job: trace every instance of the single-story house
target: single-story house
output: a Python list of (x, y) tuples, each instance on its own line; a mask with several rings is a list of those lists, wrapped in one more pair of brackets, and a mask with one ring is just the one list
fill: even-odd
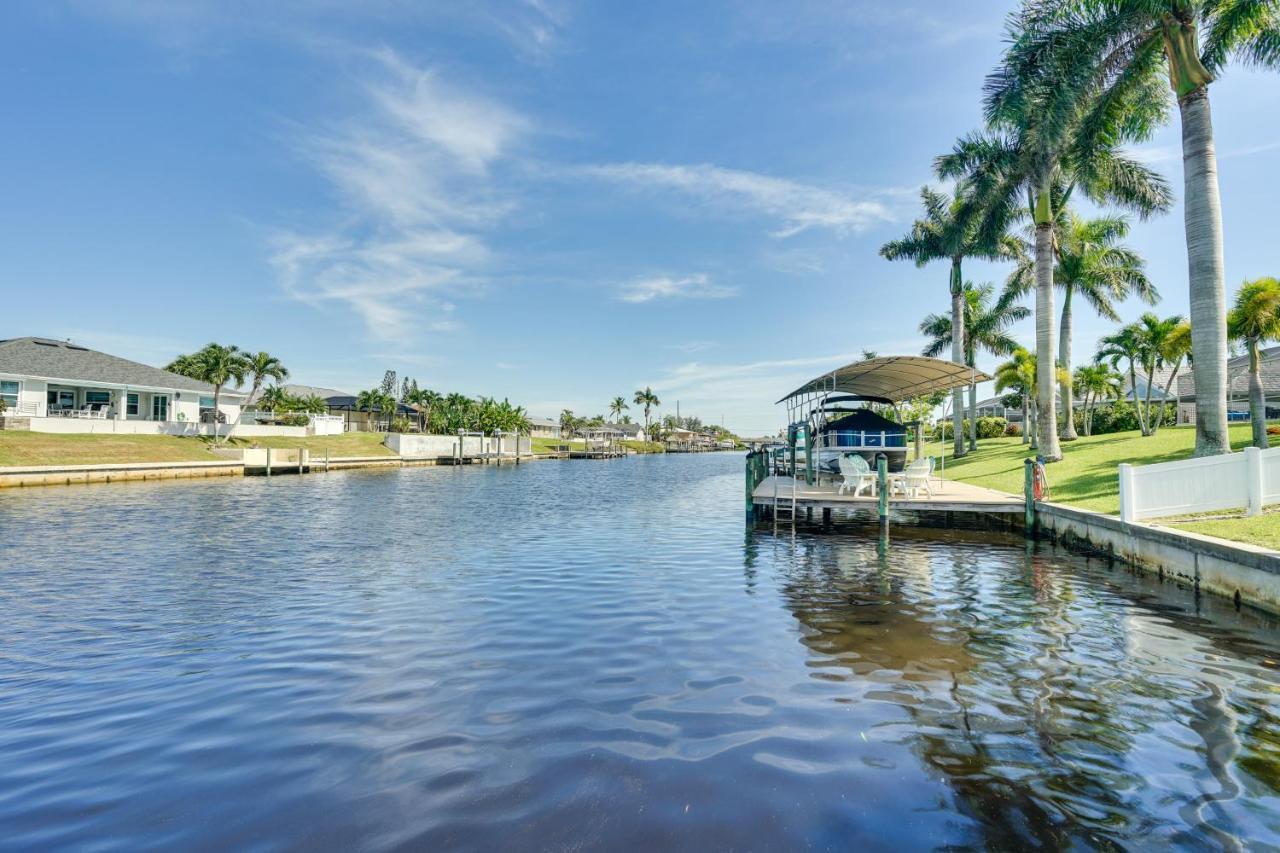
[[(37, 431), (64, 432), (100, 432), (195, 434), (214, 422), (214, 387), (178, 374), (93, 350), (70, 341), (31, 337), (0, 340), (0, 397), (6, 405), (5, 419)], [(223, 389), (219, 400), (220, 422), (236, 423), (246, 395), (233, 389)]]
[(559, 421), (545, 418), (530, 418), (530, 436), (540, 438), (562, 438), (562, 429)]
[[(1001, 417), (1012, 423), (1020, 423), (1022, 419), (1021, 405), (1006, 406), (1003, 401), (1007, 394), (978, 401), (977, 406), (978, 417)], [(1123, 382), (1124, 398), (1131, 403), (1135, 401), (1144, 402), (1147, 398), (1147, 383), (1144, 377), (1137, 377), (1136, 395), (1126, 373)], [(1170, 373), (1168, 369), (1156, 370), (1150, 399), (1154, 404), (1166, 398), (1164, 387), (1169, 378)], [(1084, 402), (1082, 396), (1075, 394), (1073, 398), (1073, 406), (1077, 409), (1083, 408)], [(1166, 397), (1171, 403), (1175, 397), (1172, 389)], [(1061, 395), (1055, 392), (1055, 402), (1061, 406)], [(966, 394), (966, 416), (968, 410)], [(1102, 401), (1098, 405), (1106, 405)]]
[[(1234, 421), (1249, 420), (1249, 358), (1246, 354), (1230, 359), (1226, 365), (1229, 379), (1228, 402), (1228, 419)], [(1263, 387), (1266, 415), (1267, 419), (1280, 418), (1280, 345), (1260, 350), (1260, 371)], [(1188, 368), (1177, 381), (1178, 415), (1179, 423), (1194, 423), (1196, 395), (1194, 376)]]
[(647, 440), (645, 431), (643, 425), (632, 423), (614, 423), (606, 425), (618, 431), (622, 440), (637, 441), (643, 442)]
[[(343, 418), (344, 431), (385, 431), (388, 427), (388, 418), (381, 413), (364, 411), (356, 408), (357, 396), (344, 391), (324, 387), (295, 384), (287, 384), (279, 387), (287, 394), (298, 397), (318, 397), (324, 400), (326, 405), (326, 414)], [(399, 402), (396, 413), (408, 418), (416, 425), (419, 421), (419, 411), (414, 407)], [(247, 403), (246, 408), (256, 410), (258, 400), (267, 389), (263, 388), (258, 395)]]

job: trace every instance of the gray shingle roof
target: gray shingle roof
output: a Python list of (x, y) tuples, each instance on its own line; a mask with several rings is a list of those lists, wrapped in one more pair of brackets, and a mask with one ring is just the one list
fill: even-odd
[[(286, 393), (293, 396), (303, 397), (316, 396), (326, 399), (341, 397), (345, 398), (353, 396), (348, 392), (316, 386), (310, 386), (298, 384), (285, 384), (280, 388)], [(258, 394), (246, 401), (246, 405), (254, 405), (267, 389), (268, 385), (259, 389)]]
[[(192, 391), (213, 394), (213, 386), (167, 371), (86, 348), (73, 343), (42, 338), (25, 337), (0, 341), (0, 372), (74, 382), (78, 381)], [(223, 394), (236, 392), (224, 388)]]
[[(1280, 345), (1260, 350), (1260, 373), (1266, 397), (1280, 396)], [(1245, 397), (1249, 391), (1249, 361), (1248, 354), (1228, 359), (1227, 367), (1230, 380), (1230, 395), (1234, 397)], [(1184, 402), (1195, 402), (1195, 386), (1192, 369), (1188, 367), (1179, 377), (1177, 384), (1178, 397)]]

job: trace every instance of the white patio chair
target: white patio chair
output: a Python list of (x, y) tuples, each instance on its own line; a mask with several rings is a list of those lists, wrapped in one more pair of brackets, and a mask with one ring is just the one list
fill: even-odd
[(919, 459), (907, 466), (903, 473), (902, 482), (902, 488), (906, 495), (913, 498), (917, 496), (919, 490), (923, 488), (928, 496), (932, 497), (933, 493), (930, 483), (930, 478), (932, 466), (932, 459)]
[(838, 494), (843, 495), (847, 489), (852, 488), (855, 496), (859, 495), (865, 487), (869, 490), (868, 494), (873, 494), (877, 481), (877, 475), (871, 471), (869, 465), (861, 455), (854, 454), (847, 456), (843, 455), (838, 458), (838, 465), (843, 480), (838, 490)]

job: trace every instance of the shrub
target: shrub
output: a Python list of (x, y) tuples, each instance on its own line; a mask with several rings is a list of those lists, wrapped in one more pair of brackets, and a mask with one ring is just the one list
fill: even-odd
[(279, 418), (279, 422), (283, 425), (288, 426), (307, 426), (310, 420), (306, 414), (298, 413), (290, 413)]
[(976, 430), (978, 439), (985, 439), (1001, 437), (1005, 432), (1007, 425), (1006, 419), (999, 417), (980, 417), (977, 421), (977, 426)]
[(1276, 435), (1280, 435), (1280, 425), (1272, 425), (1267, 427), (1266, 433), (1272, 436)]
[(1016, 423), (1007, 423), (1004, 430), (1004, 435), (1008, 437), (1020, 437), (1022, 434), (1022, 428), (1020, 424)]
[(391, 419), (390, 426), (390, 432), (401, 433), (409, 432), (412, 428), (412, 424), (409, 418), (403, 415), (399, 415)]

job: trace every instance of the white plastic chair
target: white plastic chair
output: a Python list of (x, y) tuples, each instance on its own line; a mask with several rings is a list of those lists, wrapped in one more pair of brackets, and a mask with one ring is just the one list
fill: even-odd
[(847, 489), (852, 488), (855, 496), (861, 493), (863, 487), (873, 491), (877, 481), (877, 475), (873, 473), (865, 459), (860, 455), (855, 454), (847, 456), (842, 455), (838, 459), (838, 465), (843, 481), (838, 490), (838, 494), (843, 495)]
[(909, 496), (914, 498), (922, 487), (930, 498), (934, 495), (929, 481), (932, 469), (932, 459), (924, 458), (916, 461), (907, 466), (903, 473), (903, 490)]

